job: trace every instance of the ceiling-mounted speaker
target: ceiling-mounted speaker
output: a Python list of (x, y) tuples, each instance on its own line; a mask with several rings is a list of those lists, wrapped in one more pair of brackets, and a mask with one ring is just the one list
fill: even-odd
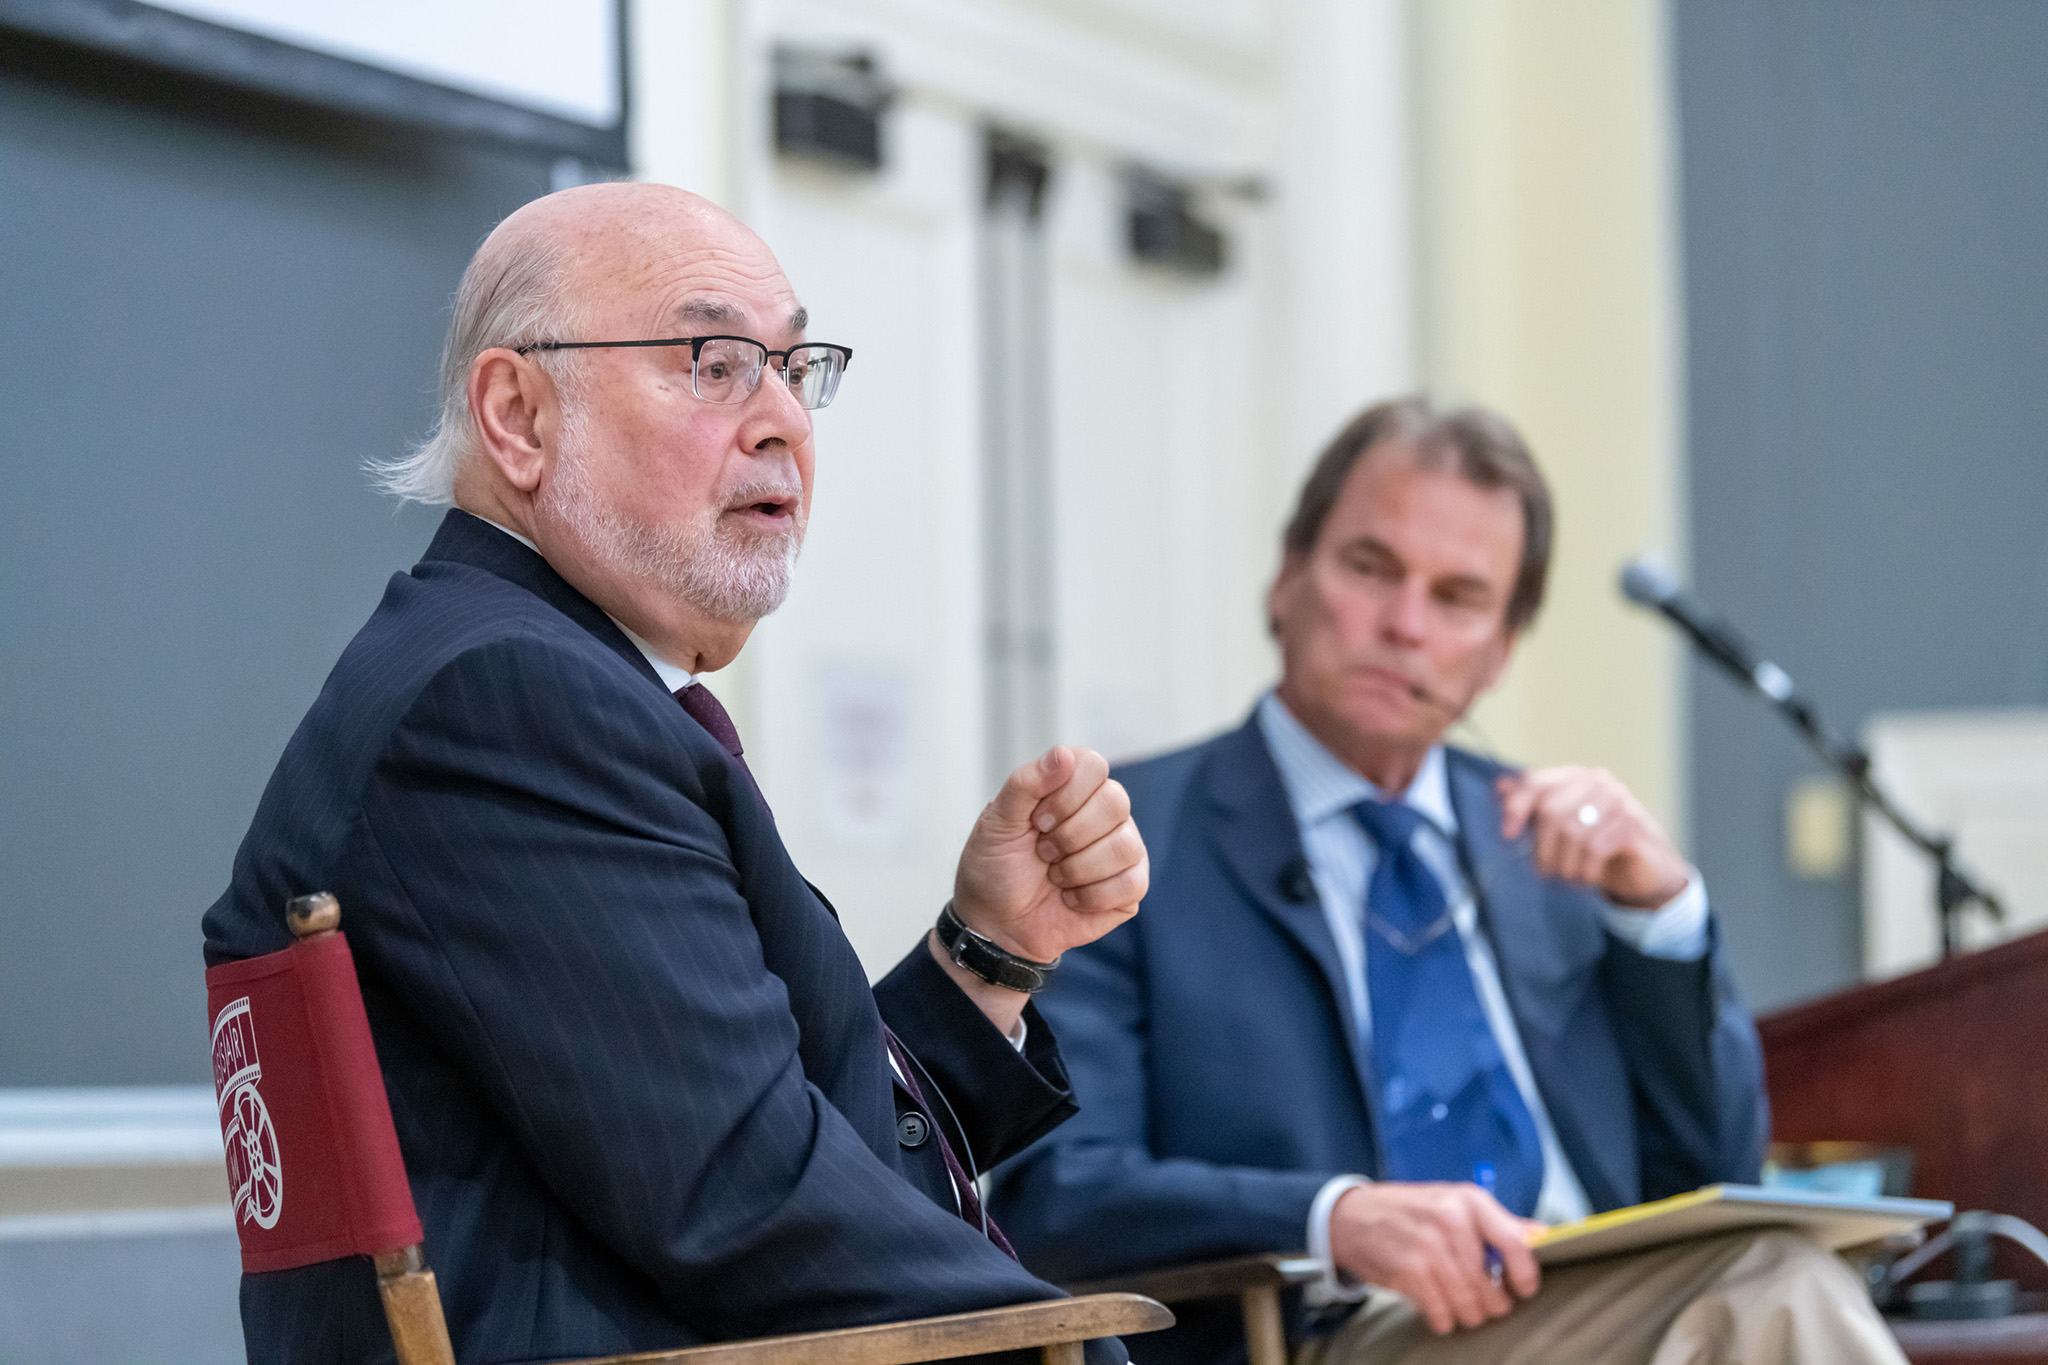
[(878, 172), (883, 163), (881, 120), (894, 95), (873, 54), (784, 46), (776, 48), (774, 106), (776, 147), (779, 152), (865, 172)]

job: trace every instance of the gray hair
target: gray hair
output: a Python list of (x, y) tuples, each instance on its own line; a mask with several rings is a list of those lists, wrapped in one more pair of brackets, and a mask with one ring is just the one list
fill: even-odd
[(1358, 415), (1326, 445), (1302, 488), (1295, 511), (1283, 534), (1283, 550), (1290, 559), (1309, 556), (1354, 467), (1374, 448), (1384, 443), (1409, 442), (1425, 468), (1451, 468), (1475, 487), (1512, 490), (1522, 506), (1524, 538), (1516, 580), (1504, 617), (1509, 631), (1520, 631), (1532, 624), (1545, 595), (1555, 519), (1550, 489), (1521, 435), (1504, 417), (1476, 405), (1443, 412), (1421, 396), (1376, 403)]
[[(451, 323), (440, 360), (438, 416), (431, 432), (403, 456), (368, 462), (367, 470), (376, 489), (402, 500), (431, 505), (452, 505), (457, 472), (481, 448), (467, 401), (468, 372), (476, 357), (489, 348), (518, 346), (575, 332), (581, 311), (569, 298), (568, 279), (569, 254), (559, 242), (534, 234), (515, 238), (500, 250), (480, 249), (465, 271), (455, 295)], [(536, 352), (532, 357), (561, 386), (567, 369), (562, 353)]]

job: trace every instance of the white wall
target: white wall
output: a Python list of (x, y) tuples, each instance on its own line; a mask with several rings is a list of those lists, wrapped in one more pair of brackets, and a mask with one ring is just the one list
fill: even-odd
[[(2004, 921), (1994, 921), (1979, 907), (1971, 906), (1958, 921), (1958, 946), (1973, 950), (2048, 926), (2048, 709), (2016, 708), (1876, 713), (1865, 722), (1864, 739), (1877, 776), (1904, 812), (1926, 830), (1952, 838), (1958, 868), (2003, 903)], [(1941, 956), (1935, 870), (1927, 857), (1871, 811), (1862, 813), (1863, 968), (1869, 978), (1894, 976), (1932, 964)]]
[[(991, 121), (1047, 142), (1056, 165), (1048, 218), (1059, 733), (1118, 755), (1154, 750), (1233, 724), (1274, 671), (1259, 604), (1293, 487), (1314, 450), (1356, 407), (1412, 383), (1403, 32), (1393, 0), (642, 0), (633, 13), (637, 172), (710, 192), (764, 232), (814, 316), (813, 336), (851, 344), (857, 355), (839, 400), (818, 418), (819, 478), (811, 536), (791, 598), (721, 681), (798, 865), (835, 901), (870, 970), (883, 970), (912, 943), (947, 894), (960, 841), (985, 799), (977, 235), (983, 186), (982, 129)], [(875, 177), (831, 171), (773, 156), (768, 123), (769, 56), (777, 40), (866, 46), (903, 91), (885, 126), (886, 167)], [(1259, 181), (1263, 200), (1205, 193), (1201, 209), (1230, 233), (1231, 267), (1206, 281), (1133, 266), (1125, 251), (1120, 171), (1131, 162), (1207, 183)]]

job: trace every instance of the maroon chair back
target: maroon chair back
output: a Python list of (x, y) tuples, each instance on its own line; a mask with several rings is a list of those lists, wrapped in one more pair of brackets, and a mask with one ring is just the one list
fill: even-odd
[(276, 1271), (357, 1254), (376, 1256), (418, 1244), (422, 1239), (348, 945), (336, 927), (340, 915), (332, 897), (311, 898), (332, 911), (332, 924), (309, 923), (316, 915), (293, 902), (308, 930), (282, 952), (213, 967), (206, 972), (213, 1068), (244, 1271)]

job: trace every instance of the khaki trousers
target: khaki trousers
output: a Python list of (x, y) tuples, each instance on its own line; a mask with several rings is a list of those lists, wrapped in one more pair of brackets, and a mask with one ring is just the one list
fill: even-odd
[(1437, 1337), (1401, 1295), (1377, 1292), (1337, 1331), (1304, 1344), (1296, 1365), (1657, 1365), (1904, 1365), (1904, 1358), (1856, 1275), (1837, 1257), (1789, 1231), (1735, 1233), (1557, 1269), (1546, 1274), (1538, 1294), (1484, 1327)]

